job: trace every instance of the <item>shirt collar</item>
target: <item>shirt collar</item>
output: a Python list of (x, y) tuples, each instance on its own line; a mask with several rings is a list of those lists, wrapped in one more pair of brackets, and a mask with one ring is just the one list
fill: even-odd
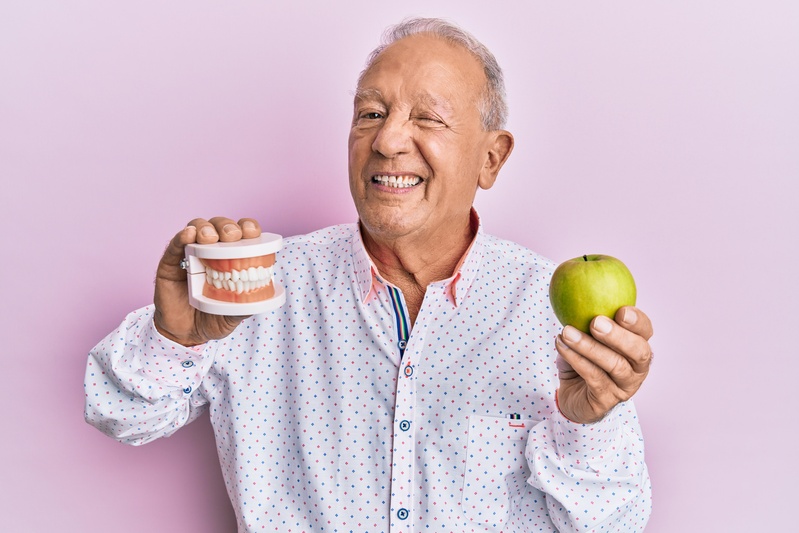
[[(456, 267), (453, 275), (449, 278), (435, 283), (446, 285), (448, 293), (454, 305), (459, 306), (475, 279), (483, 257), (483, 233), (481, 219), (473, 207), (470, 214), (470, 222), (475, 232), (475, 237)], [(356, 234), (352, 240), (352, 252), (355, 280), (360, 298), (363, 303), (368, 302), (378, 285), (386, 282), (382, 280), (377, 269), (366, 251), (359, 225)]]
[(377, 274), (377, 270), (367, 252), (364, 245), (360, 228), (360, 224), (357, 224), (356, 231), (352, 243), (352, 251), (353, 265), (355, 272), (355, 279), (359, 293), (360, 298), (362, 303), (366, 303), (369, 299), (370, 295), (373, 291), (373, 285)]

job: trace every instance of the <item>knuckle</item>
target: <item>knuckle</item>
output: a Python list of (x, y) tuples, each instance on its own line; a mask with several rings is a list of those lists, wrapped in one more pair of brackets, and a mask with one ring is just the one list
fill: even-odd
[(617, 396), (619, 402), (625, 402), (631, 399), (633, 395), (633, 393), (625, 390), (623, 389), (622, 388)]
[(647, 364), (651, 360), (651, 356), (652, 352), (648, 344), (637, 347), (634, 357), (634, 360), (638, 363), (643, 364)]
[(579, 345), (580, 349), (588, 358), (592, 359), (596, 359), (601, 356), (602, 349), (598, 342), (588, 338), (584, 337)]

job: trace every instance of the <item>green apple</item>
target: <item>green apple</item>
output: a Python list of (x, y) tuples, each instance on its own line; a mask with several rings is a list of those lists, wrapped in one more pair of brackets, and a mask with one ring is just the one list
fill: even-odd
[(634, 280), (628, 268), (618, 259), (605, 255), (584, 255), (564, 262), (557, 267), (550, 282), (549, 296), (555, 314), (562, 325), (570, 325), (588, 334), (590, 322), (595, 316), (603, 315), (613, 319), (619, 308), (636, 304), (636, 288)]

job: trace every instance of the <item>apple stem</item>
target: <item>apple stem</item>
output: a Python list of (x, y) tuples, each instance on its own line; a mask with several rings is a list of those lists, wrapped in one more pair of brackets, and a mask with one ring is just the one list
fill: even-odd
[(587, 256), (588, 255), (583, 255), (584, 262), (585, 261), (587, 262), (588, 261)]

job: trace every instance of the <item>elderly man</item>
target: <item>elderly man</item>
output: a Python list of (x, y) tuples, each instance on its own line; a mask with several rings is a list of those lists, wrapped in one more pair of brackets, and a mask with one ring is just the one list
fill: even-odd
[(433, 18), (400, 23), (372, 55), (357, 84), (349, 146), (349, 181), (360, 222), (287, 239), (278, 259), (278, 280), (286, 287), (287, 303), (279, 310), (246, 318), (207, 315), (188, 306), (186, 274), (179, 266), (186, 244), (233, 241), (261, 233), (253, 219), (195, 219), (172, 239), (158, 267), (154, 306), (137, 311), (90, 353), (86, 379), (86, 420), (123, 442), (137, 445), (169, 435), (209, 408), (225, 480), (242, 531), (642, 531), (650, 513), (650, 489), (639, 425), (630, 399), (647, 374), (651, 353), (647, 340), (653, 331), (647, 315), (635, 308), (622, 308), (614, 320), (594, 318), (590, 336), (566, 326), (561, 334), (546, 297), (553, 264), (521, 246), (484, 234), (472, 205), (477, 188), (490, 189), (514, 145), (512, 134), (502, 129), (506, 114), (501, 70), (488, 50), (461, 29)]

